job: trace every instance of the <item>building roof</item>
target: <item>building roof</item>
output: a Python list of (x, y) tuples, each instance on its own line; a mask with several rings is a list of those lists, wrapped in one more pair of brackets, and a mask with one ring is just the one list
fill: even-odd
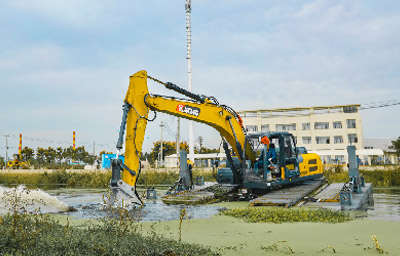
[(236, 112), (242, 113), (246, 113), (265, 112), (280, 112), (297, 111), (308, 110), (312, 109), (316, 110), (331, 109), (345, 107), (359, 107), (362, 105), (360, 104), (350, 104), (346, 105), (339, 105), (323, 106), (305, 107), (285, 108), (266, 109), (250, 110), (241, 110)]
[(381, 149), (388, 152), (395, 152), (395, 150), (389, 148), (392, 144), (391, 142), (397, 139), (364, 139), (364, 148), (369, 149)]

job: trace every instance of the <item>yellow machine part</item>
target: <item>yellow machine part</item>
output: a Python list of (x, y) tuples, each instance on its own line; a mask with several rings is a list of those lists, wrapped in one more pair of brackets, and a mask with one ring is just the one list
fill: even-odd
[(303, 162), (299, 163), (300, 177), (308, 176), (318, 174), (322, 174), (323, 172), (322, 162), (318, 154), (312, 153), (306, 153), (308, 154), (304, 154), (300, 155), (303, 157)]
[[(236, 155), (242, 158), (237, 147), (236, 142), (238, 142), (242, 148), (246, 147), (246, 155), (253, 163), (257, 160), (249, 142), (245, 143), (245, 135), (239, 121), (228, 111), (222, 107), (207, 100), (203, 103), (200, 103), (192, 101), (180, 100), (169, 97), (153, 95), (149, 94), (147, 83), (147, 72), (143, 70), (136, 73), (130, 77), (130, 84), (124, 101), (130, 105), (130, 110), (127, 116), (126, 127), (125, 150), (125, 165), (137, 173), (140, 168), (140, 156), (142, 149), (149, 111), (150, 109), (154, 111), (161, 112), (206, 124), (213, 127), (220, 132), (221, 136), (225, 138), (232, 147)], [(135, 186), (137, 175), (132, 175), (125, 169), (122, 174), (122, 180), (130, 186)]]
[[(147, 123), (148, 113), (148, 108), (144, 103), (144, 99), (147, 94), (149, 94), (147, 84), (147, 71), (139, 71), (130, 77), (130, 84), (124, 101), (130, 104), (132, 107), (127, 117), (125, 145), (125, 164), (137, 173), (139, 169), (140, 161), (139, 157), (141, 152)], [(122, 176), (122, 180), (130, 186), (135, 186), (137, 175), (133, 176), (129, 172), (124, 170)]]
[(22, 162), (18, 160), (11, 160), (13, 161), (8, 161), (7, 163), (7, 167), (15, 169), (18, 168), (28, 168), (30, 167), (30, 163), (28, 162)]
[[(221, 136), (223, 136), (232, 147), (238, 157), (239, 156), (239, 152), (236, 146), (235, 136), (242, 147), (243, 147), (245, 140), (245, 134), (241, 131), (242, 129), (239, 124), (229, 112), (212, 104), (191, 102), (187, 102), (158, 96), (148, 96), (145, 102), (155, 111), (161, 112), (206, 124), (214, 128), (220, 132)], [(181, 111), (181, 106), (199, 110), (199, 114), (195, 115)], [(251, 148), (248, 142), (246, 152), (249, 158), (255, 161), (256, 157)], [(231, 117), (231, 121), (234, 131), (235, 129), (235, 135), (234, 134), (226, 116)]]

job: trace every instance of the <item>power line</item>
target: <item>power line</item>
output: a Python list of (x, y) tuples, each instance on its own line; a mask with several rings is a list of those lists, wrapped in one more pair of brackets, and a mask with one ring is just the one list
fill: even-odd
[(392, 106), (400, 105), (400, 100), (390, 100), (390, 101), (374, 103), (365, 104), (365, 106), (362, 106), (358, 109), (362, 110), (378, 108), (380, 108)]

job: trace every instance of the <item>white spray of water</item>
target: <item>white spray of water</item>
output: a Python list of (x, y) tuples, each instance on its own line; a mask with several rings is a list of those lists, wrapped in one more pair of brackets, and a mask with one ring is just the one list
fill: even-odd
[(39, 189), (33, 190), (28, 190), (25, 186), (21, 185), (15, 188), (9, 188), (0, 186), (0, 215), (4, 215), (16, 211), (20, 212), (25, 211), (30, 213), (35, 212), (46, 213), (57, 212), (61, 212), (70, 210), (69, 206), (55, 197), (50, 195)]

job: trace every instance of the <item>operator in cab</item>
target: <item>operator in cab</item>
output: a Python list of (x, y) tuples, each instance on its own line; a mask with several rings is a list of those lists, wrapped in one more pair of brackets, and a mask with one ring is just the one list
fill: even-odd
[[(276, 162), (276, 155), (275, 146), (272, 142), (271, 144), (270, 141), (267, 136), (263, 136), (261, 140), (261, 143), (265, 145), (267, 145), (267, 157), (268, 165), (269, 165)], [(254, 169), (258, 174), (263, 167), (263, 159), (265, 151), (265, 147), (262, 151), (260, 156), (258, 160), (255, 164), (255, 167)]]

